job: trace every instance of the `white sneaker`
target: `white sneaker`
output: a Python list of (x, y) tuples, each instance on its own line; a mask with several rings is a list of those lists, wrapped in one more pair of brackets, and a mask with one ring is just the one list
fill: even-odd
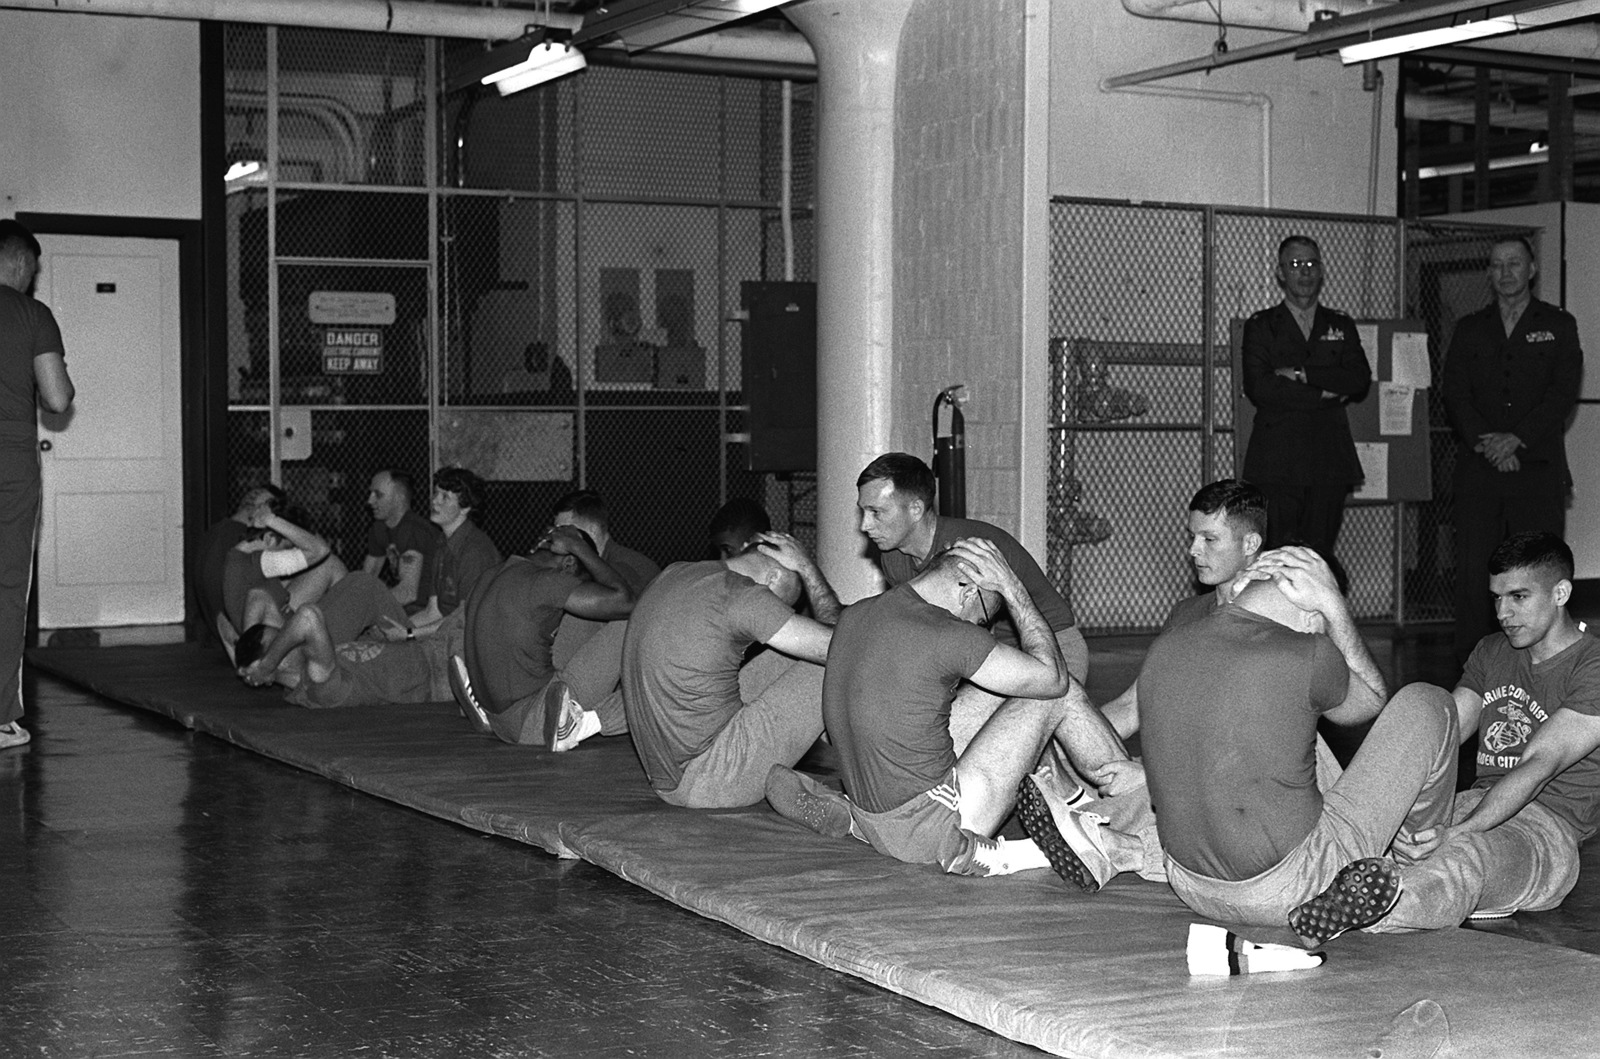
[(572, 697), (570, 689), (564, 681), (557, 678), (551, 681), (544, 694), (545, 722), (544, 734), (547, 748), (552, 752), (566, 752), (576, 748), (582, 741), (599, 732), (601, 727), (597, 712), (586, 710)]
[(448, 677), (451, 690), (461, 712), (476, 731), (489, 735), (493, 730), (488, 715), (476, 699), (464, 659), (459, 655), (452, 655), (449, 660), (448, 669)]
[(19, 721), (12, 721), (0, 726), (0, 749), (24, 745), (31, 740), (31, 733), (20, 725)]

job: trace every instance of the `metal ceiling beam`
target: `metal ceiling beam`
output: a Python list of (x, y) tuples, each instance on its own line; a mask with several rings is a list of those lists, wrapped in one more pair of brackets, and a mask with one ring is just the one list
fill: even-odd
[(1600, 60), (1593, 60), (1534, 54), (1502, 50), (1491, 47), (1450, 47), (1430, 49), (1407, 54), (1407, 58), (1464, 65), (1487, 66), (1501, 69), (1540, 73), (1565, 73), (1600, 80)]
[(523, 36), (532, 25), (574, 31), (583, 24), (580, 16), (537, 9), (495, 8), (403, 0), (318, 0), (288, 4), (281, 0), (0, 0), (0, 9), (10, 9), (183, 20), (246, 23), (483, 40), (511, 40)]

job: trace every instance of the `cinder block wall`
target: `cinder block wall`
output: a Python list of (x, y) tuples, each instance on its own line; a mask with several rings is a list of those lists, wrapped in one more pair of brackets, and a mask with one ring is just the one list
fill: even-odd
[(967, 502), (969, 514), (1018, 532), (1021, 493), (1019, 420), (1021, 404), (1022, 358), (1024, 7), (1022, 0), (919, 0), (901, 37), (896, 105), (893, 437), (897, 446), (931, 460), (931, 408), (935, 394), (949, 384), (967, 385)]

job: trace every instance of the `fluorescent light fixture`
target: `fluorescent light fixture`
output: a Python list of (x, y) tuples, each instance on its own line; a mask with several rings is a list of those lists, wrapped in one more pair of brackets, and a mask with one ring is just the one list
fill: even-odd
[(483, 76), (480, 82), (485, 85), (494, 84), (501, 96), (506, 96), (586, 69), (587, 63), (583, 53), (567, 44), (546, 40), (530, 48), (526, 59), (516, 64)]
[[(1600, 0), (1567, 0), (1553, 3), (1486, 3), (1450, 16), (1438, 15), (1426, 21), (1433, 24), (1421, 27), (1426, 5), (1418, 4), (1413, 8), (1419, 16), (1418, 28), (1407, 32), (1403, 24), (1396, 26), (1394, 35), (1354, 41), (1338, 48), (1340, 61), (1347, 65), (1380, 59), (1411, 52), (1452, 46), (1475, 40), (1538, 29), (1600, 13)], [(1448, 18), (1446, 24), (1439, 24), (1441, 18)], [(1393, 10), (1402, 10), (1398, 4)]]
[[(1523, 167), (1549, 163), (1549, 149), (1542, 145), (1536, 144), (1531, 146), (1528, 154), (1504, 156), (1489, 159), (1487, 168), (1492, 171)], [(1476, 167), (1474, 162), (1463, 162), (1434, 166), (1419, 167), (1417, 175), (1420, 180), (1460, 175), (1469, 175), (1475, 172)]]

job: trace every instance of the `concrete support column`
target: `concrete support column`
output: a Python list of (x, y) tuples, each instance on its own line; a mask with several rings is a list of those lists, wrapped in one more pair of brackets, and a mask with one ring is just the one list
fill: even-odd
[(818, 561), (842, 600), (850, 602), (879, 590), (876, 566), (864, 556), (865, 540), (857, 530), (855, 478), (869, 461), (890, 448), (892, 403), (894, 112), (898, 51), (901, 31), (914, 0), (804, 0), (783, 9), (812, 45), (818, 66), (816, 248), (818, 287)]

